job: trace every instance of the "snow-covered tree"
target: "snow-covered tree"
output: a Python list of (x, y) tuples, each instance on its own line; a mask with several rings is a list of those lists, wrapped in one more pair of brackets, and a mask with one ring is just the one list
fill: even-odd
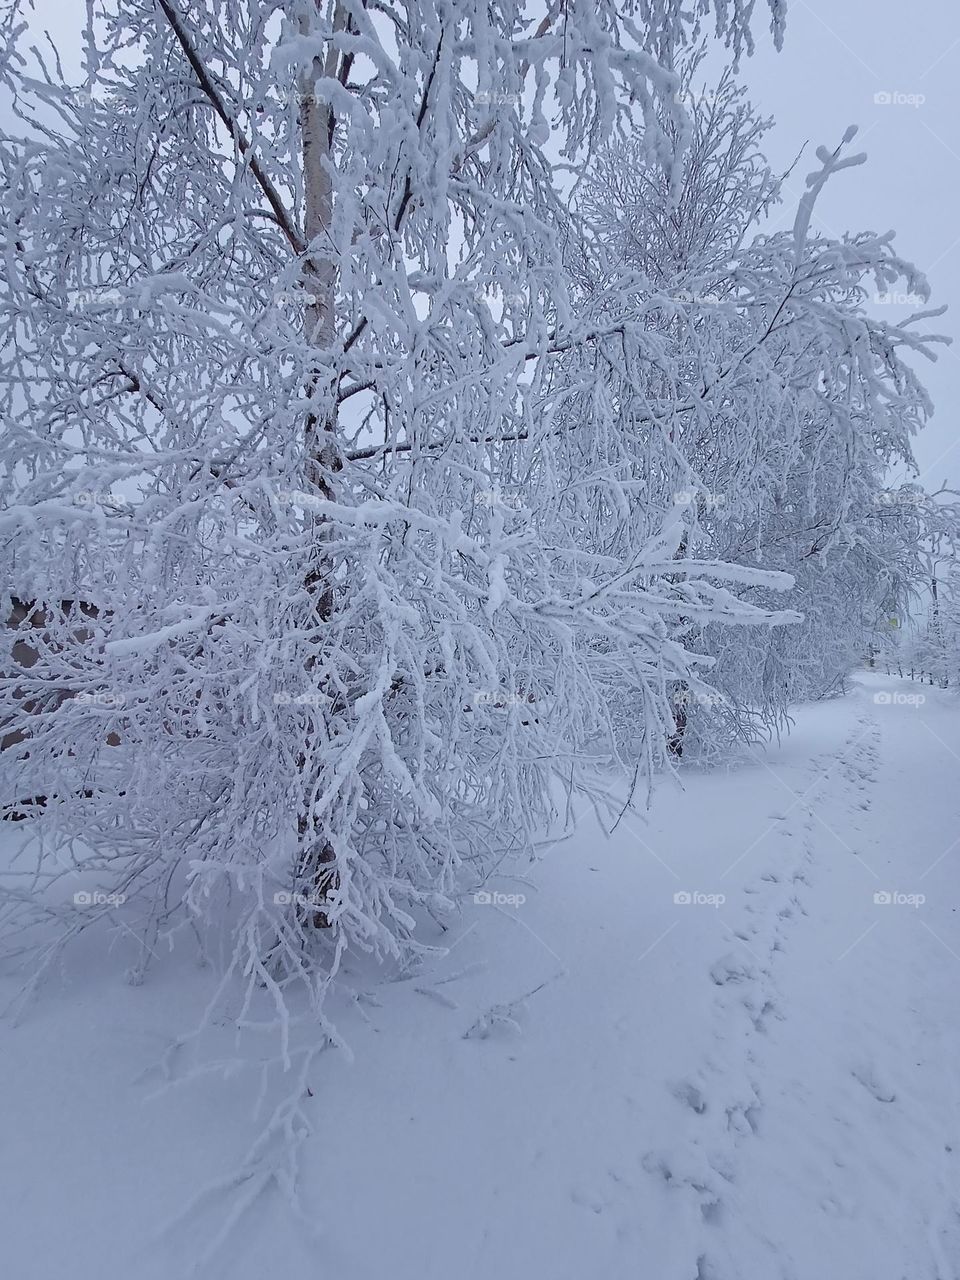
[(920, 570), (914, 585), (909, 630), (904, 634), (898, 626), (879, 648), (880, 658), (887, 666), (895, 664), (899, 674), (910, 674), (946, 688), (960, 683), (960, 507), (955, 492), (944, 486), (936, 492), (926, 493), (917, 485), (907, 484), (887, 492), (887, 503), (901, 520), (908, 519), (915, 536)]
[[(55, 904), (58, 883), (88, 869), (125, 908), (145, 947), (185, 926), (230, 921), (234, 972), (280, 996), (278, 975), (300, 977), (317, 999), (347, 946), (405, 959), (417, 956), (416, 925), (531, 841), (551, 819), (555, 776), (576, 789), (617, 752), (619, 704), (630, 703), (637, 775), (656, 769), (673, 728), (669, 689), (696, 683), (701, 660), (683, 647), (677, 627), (786, 620), (771, 602), (788, 578), (693, 553), (691, 507), (675, 500), (681, 463), (667, 486), (638, 478), (634, 425), (618, 401), (644, 402), (665, 435), (677, 421), (707, 422), (677, 360), (653, 392), (645, 373), (663, 339), (619, 304), (581, 308), (564, 253), (573, 233), (561, 182), (611, 136), (639, 136), (644, 157), (675, 155), (688, 127), (676, 76), (657, 59), (693, 36), (713, 7), (706, 1), (526, 6), (461, 2), (119, 0), (99, 8), (85, 30), (83, 84), (66, 85), (51, 50), (9, 56), (5, 72), (21, 134), (3, 138), (2, 512), (9, 617), (0, 685), (0, 720), (17, 741), (3, 753), (3, 804), (36, 815), (41, 853), (27, 894), (18, 880), (5, 903), (18, 922), (53, 913), (68, 939), (98, 915)], [(736, 55), (748, 46), (751, 5), (716, 3), (714, 19)], [(733, 389), (748, 361), (741, 343), (716, 375)], [(778, 35), (785, 6), (769, 0)]]
[[(612, 308), (646, 330), (653, 351), (642, 382), (621, 378), (618, 398), (633, 422), (633, 476), (652, 476), (659, 492), (679, 491), (697, 515), (687, 552), (786, 570), (797, 580), (790, 602), (804, 615), (801, 626), (760, 634), (698, 626), (686, 618), (676, 637), (717, 660), (706, 695), (678, 686), (685, 719), (707, 755), (757, 727), (779, 725), (793, 701), (828, 694), (861, 659), (878, 619), (902, 608), (918, 571), (918, 528), (907, 519), (892, 520), (883, 479), (893, 464), (912, 465), (911, 435), (922, 425), (930, 405), (909, 359), (917, 353), (930, 357), (937, 338), (912, 328), (923, 314), (897, 326), (870, 319), (863, 306), (870, 293), (902, 279), (913, 294), (928, 296), (926, 281), (893, 251), (892, 236), (861, 232), (836, 240), (812, 230), (813, 204), (826, 181), (865, 157), (844, 155), (855, 129), (833, 153), (822, 148), (789, 232), (763, 233), (762, 218), (780, 198), (780, 186), (763, 159), (764, 123), (730, 74), (713, 91), (695, 87), (701, 60), (695, 55), (681, 62), (681, 97), (692, 113), (689, 138), (664, 118), (676, 165), (646, 153), (631, 139), (604, 150), (585, 185), (584, 218), (593, 237), (579, 281), (588, 306)], [(752, 598), (770, 603), (762, 588)]]

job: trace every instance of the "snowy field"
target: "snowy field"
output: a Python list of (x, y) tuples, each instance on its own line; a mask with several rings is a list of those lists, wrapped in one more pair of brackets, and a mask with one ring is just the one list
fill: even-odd
[[(296, 1275), (327, 1280), (826, 1280), (956, 1280), (960, 1275), (960, 1032), (956, 1017), (960, 970), (957, 861), (960, 842), (960, 708), (949, 694), (866, 673), (846, 698), (802, 709), (792, 735), (734, 771), (685, 775), (658, 788), (649, 820), (630, 813), (609, 840), (589, 817), (524, 880), (501, 877), (491, 903), (466, 902), (457, 927), (433, 940), (448, 953), (403, 982), (350, 968), (330, 1010), (354, 1060), (335, 1048), (316, 1058), (305, 1082), (303, 1110), (312, 1127), (302, 1146), (299, 1219), (280, 1158), (267, 1149), (245, 1179), (231, 1178), (262, 1125), (253, 1115), (261, 1083), (255, 1070), (190, 1071), (232, 1055), (230, 1018), (178, 1052), (169, 1051), (209, 997), (210, 975), (194, 968), (189, 946), (158, 959), (139, 988), (121, 980), (125, 935), (119, 911), (113, 953), (86, 942), (15, 1027), (4, 1023), (0, 1053), (0, 1273), (11, 1280), (176, 1280), (188, 1276), (250, 1280)], [(267, 1073), (261, 1118), (290, 1085)], [(2, 832), (7, 850), (27, 836), (22, 823)]]

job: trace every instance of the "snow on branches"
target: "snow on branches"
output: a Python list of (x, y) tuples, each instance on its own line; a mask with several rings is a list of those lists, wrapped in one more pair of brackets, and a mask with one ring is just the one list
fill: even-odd
[[(790, 586), (789, 576), (691, 553), (691, 510), (622, 468), (637, 452), (627, 400), (641, 402), (659, 432), (701, 403), (669, 377), (652, 394), (646, 374), (665, 340), (618, 303), (581, 310), (566, 257), (572, 225), (553, 156), (581, 165), (606, 137), (636, 135), (651, 158), (687, 125), (667, 51), (693, 35), (678, 3), (550, 7), (534, 20), (516, 3), (259, 4), (230, 0), (203, 8), (122, 0), (86, 31), (86, 85), (72, 90), (40, 54), (35, 75), (13, 77), (22, 134), (4, 146), (5, 218), (3, 516), (11, 593), (41, 619), (8, 629), (0, 698), (18, 739), (4, 754), (3, 803), (18, 814), (33, 797), (45, 848), (32, 894), (8, 900), (8, 912), (54, 914), (68, 937), (96, 916), (55, 902), (78, 868), (96, 868), (104, 893), (138, 906), (144, 958), (175, 930), (232, 920), (235, 971), (256, 984), (299, 978), (317, 999), (347, 946), (401, 959), (417, 953), (417, 920), (440, 912), (551, 819), (554, 776), (580, 787), (622, 747), (615, 719), (626, 702), (639, 729), (628, 765), (649, 777), (663, 762), (675, 721), (668, 691), (705, 664), (678, 641), (677, 624), (789, 622), (765, 596)], [(716, 4), (717, 28), (739, 54), (753, 4)], [(63, 600), (90, 605), (81, 629)]]
[[(610, 360), (611, 398), (631, 421), (631, 459), (623, 461), (622, 483), (644, 483), (648, 498), (679, 493), (695, 515), (690, 552), (787, 571), (797, 583), (788, 601), (804, 614), (801, 626), (762, 632), (699, 626), (690, 614), (677, 638), (716, 659), (711, 690), (700, 699), (679, 687), (698, 749), (710, 759), (729, 750), (732, 742), (781, 723), (791, 703), (831, 692), (861, 657), (878, 617), (902, 607), (919, 570), (917, 530), (892, 520), (882, 501), (888, 467), (912, 464), (911, 439), (931, 407), (909, 357), (932, 357), (943, 338), (914, 326), (941, 311), (922, 311), (899, 325), (873, 319), (864, 306), (874, 291), (885, 292), (898, 281), (923, 300), (929, 296), (927, 282), (893, 249), (892, 236), (863, 232), (837, 239), (810, 230), (815, 200), (827, 181), (865, 158), (845, 153), (857, 130), (849, 128), (835, 152), (822, 147), (790, 232), (764, 233), (762, 220), (781, 197), (782, 185), (763, 161), (762, 142), (767, 129), (729, 73), (710, 91), (695, 87), (702, 57), (696, 52), (680, 61), (681, 95), (691, 111), (691, 129), (684, 135), (666, 118), (663, 126), (680, 159), (678, 181), (671, 165), (646, 156), (633, 142), (615, 144), (601, 153), (584, 182), (578, 284), (584, 310), (644, 334), (648, 359), (641, 378), (621, 375), (621, 362)], [(772, 604), (767, 592), (750, 593), (752, 602)]]

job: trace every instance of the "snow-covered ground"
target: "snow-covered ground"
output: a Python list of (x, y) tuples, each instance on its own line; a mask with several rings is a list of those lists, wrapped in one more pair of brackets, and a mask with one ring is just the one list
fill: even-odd
[[(661, 785), (647, 819), (628, 814), (609, 841), (590, 817), (534, 871), (534, 883), (505, 877), (489, 887), (504, 899), (467, 905), (442, 958), (413, 979), (378, 984), (371, 972), (347, 974), (363, 998), (336, 997), (330, 1009), (355, 1058), (330, 1049), (311, 1067), (304, 1107), (314, 1126), (302, 1149), (301, 1194), (308, 1225), (295, 1219), (279, 1179), (228, 1185), (200, 1200), (175, 1226), (156, 1234), (204, 1189), (237, 1168), (259, 1126), (250, 1113), (260, 1085), (255, 1072), (208, 1074), (165, 1089), (156, 1064), (208, 998), (210, 978), (187, 955), (161, 956), (139, 988), (124, 984), (116, 958), (85, 942), (16, 1028), (3, 1025), (0, 1066), (0, 1272), (11, 1280), (181, 1280), (232, 1212), (238, 1217), (222, 1247), (195, 1274), (233, 1280), (299, 1275), (335, 1280), (788, 1280), (960, 1280), (960, 876), (960, 706), (946, 693), (870, 673), (847, 698), (802, 710), (792, 735), (745, 767)], [(190, 1050), (196, 1062), (233, 1054), (229, 1017)], [(173, 1059), (174, 1081), (189, 1068), (187, 1048)], [(1, 833), (7, 844), (24, 836), (20, 827)], [(268, 1104), (279, 1083), (267, 1076)]]

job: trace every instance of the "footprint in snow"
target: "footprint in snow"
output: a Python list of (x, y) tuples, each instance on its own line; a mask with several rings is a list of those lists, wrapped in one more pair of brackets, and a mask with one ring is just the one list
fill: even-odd
[(601, 1214), (607, 1206), (598, 1197), (580, 1189), (575, 1188), (570, 1191), (570, 1198), (573, 1203), (588, 1209), (597, 1214)]
[(678, 1081), (671, 1086), (671, 1092), (676, 1099), (687, 1106), (697, 1114), (702, 1114), (706, 1111), (707, 1103), (703, 1095), (696, 1085), (688, 1081)]
[(868, 1064), (860, 1064), (852, 1069), (852, 1076), (878, 1101), (884, 1103), (892, 1103), (896, 1098), (896, 1093), (889, 1081), (882, 1079), (874, 1067)]
[(710, 970), (710, 977), (714, 984), (720, 986), (747, 981), (756, 976), (752, 967), (733, 954), (729, 953), (716, 961)]

